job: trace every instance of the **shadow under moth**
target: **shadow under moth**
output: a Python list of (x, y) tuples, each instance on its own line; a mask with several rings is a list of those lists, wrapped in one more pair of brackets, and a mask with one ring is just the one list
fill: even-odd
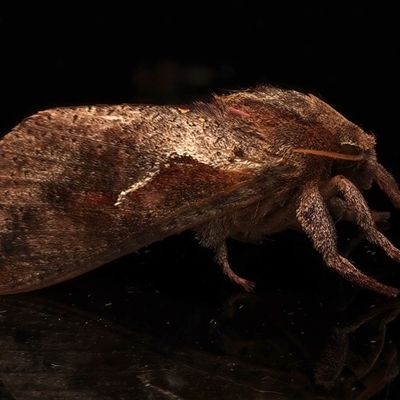
[(236, 275), (229, 265), (226, 244), (227, 236), (253, 241), (285, 229), (299, 229), (305, 232), (327, 265), (355, 284), (391, 297), (398, 296), (399, 289), (387, 286), (364, 274), (338, 253), (333, 216), (356, 222), (369, 241), (382, 249), (393, 259), (400, 262), (400, 253), (375, 226), (375, 222), (388, 218), (388, 213), (370, 211), (362, 193), (375, 181), (396, 207), (400, 207), (400, 191), (393, 177), (377, 162), (374, 139), (314, 95), (263, 86), (216, 97), (209, 103), (196, 103), (190, 106), (104, 105), (49, 109), (25, 119), (0, 141), (0, 294), (17, 293), (45, 287), (74, 277), (166, 237), (187, 230), (195, 230), (202, 246), (214, 249), (216, 260), (230, 279), (250, 291), (254, 284)]

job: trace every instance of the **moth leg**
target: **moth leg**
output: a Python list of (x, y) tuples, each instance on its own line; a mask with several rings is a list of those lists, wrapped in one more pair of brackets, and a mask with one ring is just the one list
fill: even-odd
[[(355, 210), (350, 209), (347, 203), (343, 200), (337, 197), (333, 197), (335, 198), (330, 199), (328, 203), (328, 207), (331, 212), (338, 218), (347, 221), (356, 223), (357, 221), (356, 214)], [(371, 217), (375, 223), (383, 223), (388, 221), (390, 217), (390, 212), (385, 212), (370, 210)]]
[[(329, 210), (340, 220), (345, 220), (351, 222), (356, 223), (356, 214), (353, 209), (352, 211), (349, 207), (345, 201), (337, 197), (335, 197), (329, 200), (328, 205)], [(353, 237), (346, 247), (346, 249), (341, 251), (341, 256), (347, 257), (351, 253), (354, 248), (358, 246), (363, 239), (365, 239), (365, 233), (360, 231), (356, 237)], [(390, 213), (370, 210), (371, 216), (375, 223), (387, 223), (390, 217)], [(380, 231), (384, 231), (384, 229), (379, 228)]]
[(381, 165), (377, 163), (377, 167), (376, 174), (374, 180), (389, 198), (395, 207), (400, 208), (400, 191), (399, 187), (397, 183), (391, 174)]
[(310, 182), (304, 189), (300, 196), (296, 213), (297, 218), (302, 228), (311, 240), (315, 248), (322, 256), (326, 264), (330, 267), (334, 269), (346, 279), (364, 288), (395, 298), (400, 291), (398, 289), (387, 286), (364, 274), (358, 270), (346, 259), (339, 255), (337, 248), (337, 239), (333, 221), (315, 182)]
[(254, 283), (238, 276), (231, 268), (228, 259), (228, 253), (226, 243), (227, 231), (224, 222), (215, 220), (196, 229), (196, 235), (202, 246), (213, 249), (215, 253), (215, 261), (222, 266), (223, 271), (230, 279), (230, 280), (243, 287), (247, 291), (252, 291), (254, 287)]
[(240, 277), (231, 269), (228, 259), (228, 255), (227, 248), (225, 240), (224, 242), (219, 244), (215, 249), (215, 260), (222, 266), (224, 274), (228, 276), (230, 280), (243, 287), (247, 291), (252, 291), (254, 288), (254, 283), (250, 281)]
[(349, 209), (353, 210), (356, 218), (356, 222), (365, 234), (367, 240), (381, 248), (393, 259), (400, 262), (400, 250), (395, 247), (376, 227), (373, 218), (366, 202), (359, 190), (348, 180), (342, 176), (335, 176), (329, 183), (334, 187), (342, 197), (346, 203)]

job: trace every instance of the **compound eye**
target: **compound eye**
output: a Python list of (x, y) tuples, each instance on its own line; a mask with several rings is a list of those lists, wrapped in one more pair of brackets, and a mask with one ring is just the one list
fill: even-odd
[(343, 144), (342, 146), (341, 144), (340, 153), (342, 154), (358, 156), (362, 154), (362, 152), (360, 148), (354, 145), (350, 144)]

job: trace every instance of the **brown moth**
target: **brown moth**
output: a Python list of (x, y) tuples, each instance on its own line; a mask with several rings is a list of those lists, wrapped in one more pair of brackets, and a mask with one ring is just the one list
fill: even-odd
[(29, 291), (67, 280), (156, 241), (188, 229), (196, 231), (201, 244), (216, 251), (216, 259), (230, 279), (250, 291), (252, 283), (236, 275), (229, 266), (225, 241), (230, 236), (253, 240), (290, 228), (304, 230), (327, 265), (350, 281), (368, 289), (394, 297), (400, 290), (384, 285), (362, 273), (337, 252), (336, 233), (331, 214), (357, 223), (369, 241), (381, 248), (392, 258), (400, 262), (400, 252), (375, 227), (375, 221), (387, 218), (387, 213), (371, 212), (361, 193), (376, 182), (396, 207), (400, 207), (400, 191), (393, 177), (376, 160), (374, 137), (365, 133), (321, 100), (311, 95), (267, 87), (215, 97), (210, 104), (198, 103), (186, 107), (140, 105), (92, 106), (49, 109), (27, 118), (0, 141), (0, 294)]

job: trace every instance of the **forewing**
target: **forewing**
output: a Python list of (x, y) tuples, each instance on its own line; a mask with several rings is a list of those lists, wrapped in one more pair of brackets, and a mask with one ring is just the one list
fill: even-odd
[[(0, 293), (10, 293), (43, 287), (71, 278), (148, 244), (206, 221), (225, 211), (224, 199), (241, 190), (253, 177), (251, 168), (245, 167), (227, 169), (206, 163), (205, 157), (198, 158), (172, 151), (176, 147), (180, 148), (184, 145), (175, 136), (176, 131), (168, 138), (163, 131), (156, 135), (152, 127), (142, 123), (150, 109), (142, 110), (128, 106), (56, 109), (45, 111), (28, 118), (10, 132), (0, 143)], [(246, 201), (239, 195), (232, 205), (240, 206)]]

